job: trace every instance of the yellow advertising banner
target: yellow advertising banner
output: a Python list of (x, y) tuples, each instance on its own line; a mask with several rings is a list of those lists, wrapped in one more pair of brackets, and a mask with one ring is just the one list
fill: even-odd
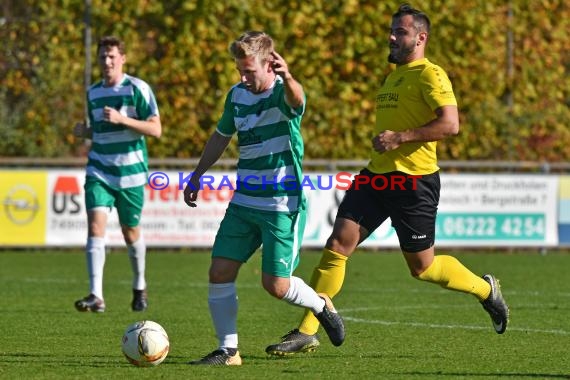
[(560, 199), (569, 200), (570, 202), (570, 176), (560, 176), (560, 190), (559, 188), (560, 195)]
[(46, 217), (47, 171), (0, 170), (0, 198), (2, 205), (0, 212), (0, 245), (11, 245), (15, 246), (26, 245), (44, 245), (46, 232)]

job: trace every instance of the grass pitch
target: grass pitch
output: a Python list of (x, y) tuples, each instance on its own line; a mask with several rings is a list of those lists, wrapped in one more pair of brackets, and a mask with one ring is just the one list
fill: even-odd
[[(342, 347), (332, 347), (324, 331), (320, 332), (321, 346), (316, 352), (285, 358), (270, 358), (263, 349), (298, 324), (303, 310), (273, 299), (260, 288), (260, 254), (243, 266), (238, 280), (240, 349), (244, 362), (242, 367), (199, 367), (186, 365), (189, 360), (199, 358), (215, 348), (217, 343), (209, 316), (207, 301), (207, 275), (209, 252), (180, 253), (150, 251), (147, 260), (147, 278), (149, 285), (149, 311), (142, 313), (130, 312), (131, 274), (126, 251), (115, 249), (107, 257), (104, 288), (107, 311), (101, 314), (79, 313), (72, 307), (75, 300), (86, 295), (88, 288), (83, 252), (16, 252), (0, 251), (0, 379), (241, 379), (529, 379), (570, 378), (570, 295), (568, 275), (570, 255), (555, 253), (544, 256), (529, 252), (512, 254), (460, 253), (455, 256), (478, 274), (493, 273), (501, 280), (503, 293), (511, 309), (511, 322), (505, 335), (495, 334), (487, 314), (472, 296), (443, 290), (437, 286), (411, 279), (401, 255), (394, 253), (357, 252), (349, 261), (344, 289), (335, 299), (335, 305), (346, 321), (347, 337)], [(138, 368), (127, 363), (121, 352), (120, 341), (126, 325), (141, 319), (153, 320), (163, 325), (170, 336), (171, 350), (164, 363), (155, 368)], [(307, 280), (320, 256), (319, 252), (305, 252), (296, 274)]]

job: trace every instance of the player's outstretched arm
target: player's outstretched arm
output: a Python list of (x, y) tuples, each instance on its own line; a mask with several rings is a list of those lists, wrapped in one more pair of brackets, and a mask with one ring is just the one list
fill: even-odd
[(196, 207), (197, 196), (200, 189), (200, 177), (219, 159), (231, 140), (231, 136), (225, 136), (216, 131), (215, 131), (209, 139), (205, 147), (199, 162), (189, 182), (184, 189), (184, 200), (187, 205), (191, 207)]

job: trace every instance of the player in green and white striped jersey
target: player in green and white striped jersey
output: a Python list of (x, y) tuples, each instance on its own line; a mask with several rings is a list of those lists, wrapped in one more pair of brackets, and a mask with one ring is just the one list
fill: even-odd
[(234, 204), (266, 211), (295, 212), (303, 208), (305, 203), (301, 186), (302, 174), (303, 142), (300, 130), (304, 104), (296, 110), (283, 102), (286, 87), (283, 79), (277, 75), (271, 89), (259, 94), (252, 93), (243, 82), (232, 88), (227, 96), (223, 115), (218, 125), (217, 132), (226, 137), (230, 137), (237, 132), (240, 156), (237, 166), (237, 175), (236, 190), (231, 201)]
[(274, 297), (311, 310), (322, 324), (334, 345), (340, 345), (344, 339), (344, 324), (327, 295), (319, 295), (301, 279), (292, 275), (298, 263), (305, 222), (305, 202), (302, 191), (302, 173), (303, 143), (300, 131), (302, 117), (305, 110), (305, 95), (302, 87), (291, 74), (283, 57), (274, 51), (274, 43), (270, 36), (262, 32), (247, 32), (231, 44), (230, 49), (242, 81), (233, 86), (227, 95), (223, 113), (215, 131), (207, 143), (201, 158), (184, 192), (185, 202), (195, 208), (200, 185), (200, 178), (219, 158), (229, 143), (233, 135), (237, 134), (239, 154), (236, 189), (219, 228), (212, 251), (212, 260), (209, 272), (209, 289), (208, 298), (211, 315), (219, 342), (218, 348), (193, 364), (218, 365), (238, 365), (242, 363), (238, 348), (237, 321), (237, 295), (235, 283), (240, 267), (262, 246), (262, 281), (264, 289)]
[[(137, 78), (124, 73), (120, 82), (113, 86), (109, 86), (103, 81), (91, 86), (87, 94), (93, 144), (89, 153), (87, 168), (87, 176), (98, 178), (114, 188), (121, 189), (145, 185), (147, 181), (148, 166), (147, 161), (147, 151), (144, 134), (134, 128), (130, 128), (119, 119), (119, 115), (128, 117), (138, 121), (145, 121), (159, 116), (157, 104), (153, 93), (148, 84)], [(115, 122), (105, 117), (105, 111), (111, 115), (114, 110), (119, 111), (113, 114), (118, 118)]]
[(124, 239), (127, 245), (133, 272), (133, 300), (131, 306), (134, 311), (141, 311), (147, 308), (145, 269), (146, 246), (139, 226), (144, 200), (144, 187), (147, 181), (148, 159), (145, 136), (161, 137), (162, 128), (156, 99), (150, 86), (142, 80), (124, 73), (122, 68), (126, 60), (124, 43), (115, 37), (108, 36), (101, 39), (98, 44), (97, 53), (98, 62), (103, 75), (103, 80), (91, 86), (87, 92), (87, 98), (90, 127), (82, 123), (77, 124), (74, 131), (76, 136), (92, 139), (86, 171), (85, 200), (88, 217), (88, 237), (86, 249), (87, 265), (90, 282), (90, 295), (75, 302), (75, 307), (80, 311), (104, 312), (105, 308), (103, 293), (103, 272), (105, 260), (105, 231), (108, 213), (113, 207), (117, 209)]

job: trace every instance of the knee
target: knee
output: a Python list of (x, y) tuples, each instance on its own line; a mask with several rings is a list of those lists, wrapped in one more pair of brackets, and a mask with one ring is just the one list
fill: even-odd
[(265, 290), (272, 296), (278, 299), (283, 299), (287, 293), (286, 289), (285, 291), (279, 288), (273, 287), (264, 287)]
[(242, 263), (237, 261), (218, 257), (213, 257), (210, 265), (209, 272), (209, 282), (218, 284), (229, 283), (235, 282), (240, 268)]
[(209, 271), (209, 282), (212, 283), (222, 283), (231, 282), (229, 279), (228, 272), (223, 268), (212, 266)]
[(328, 239), (325, 247), (330, 250), (344, 255), (349, 257), (356, 247), (357, 243), (352, 241), (348, 241), (345, 239), (341, 239), (331, 235)]
[(126, 244), (132, 244), (136, 242), (140, 237), (140, 232), (139, 228), (136, 227), (122, 226), (122, 231), (124, 239)]
[(420, 275), (426, 271), (428, 269), (429, 265), (423, 262), (409, 261), (407, 262), (408, 266), (409, 272), (411, 276), (417, 279), (419, 279)]
[(283, 286), (281, 283), (269, 280), (264, 279), (262, 282), (263, 288), (272, 296), (278, 299), (283, 299), (287, 293), (288, 289), (288, 287)]
[(89, 234), (89, 236), (94, 237), (104, 237), (105, 235), (105, 224), (100, 222), (91, 221), (88, 226)]
[(433, 245), (432, 247), (422, 251), (416, 252), (409, 252), (403, 251), (403, 254), (411, 275), (413, 277), (418, 278), (423, 273), (434, 263), (435, 259), (434, 250)]
[(424, 269), (412, 268), (408, 268), (410, 269), (410, 274), (413, 278), (417, 279), (421, 279), (418, 277), (426, 270)]

